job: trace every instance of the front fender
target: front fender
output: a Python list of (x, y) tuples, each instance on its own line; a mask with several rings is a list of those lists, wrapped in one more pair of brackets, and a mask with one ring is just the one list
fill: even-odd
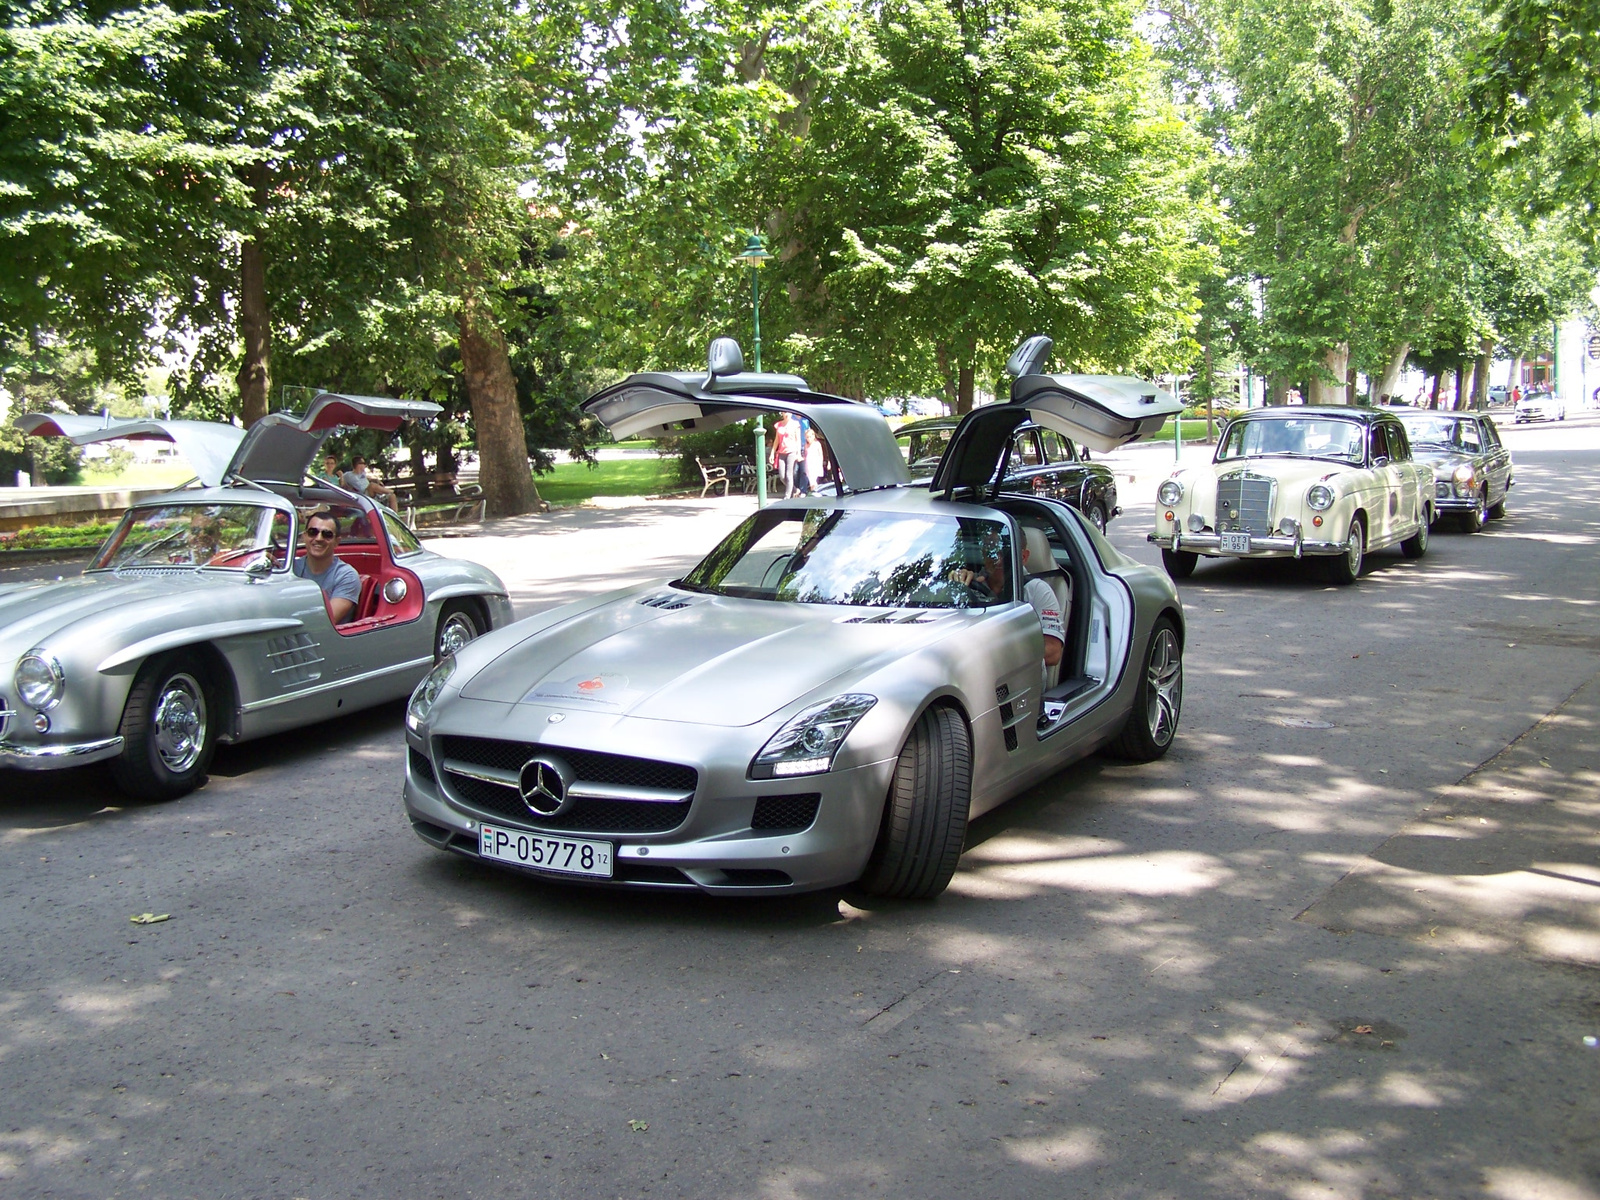
[(101, 661), (96, 669), (100, 674), (130, 674), (145, 660), (153, 655), (187, 646), (233, 638), (304, 629), (304, 623), (295, 617), (246, 619), (177, 629), (146, 638), (125, 647)]

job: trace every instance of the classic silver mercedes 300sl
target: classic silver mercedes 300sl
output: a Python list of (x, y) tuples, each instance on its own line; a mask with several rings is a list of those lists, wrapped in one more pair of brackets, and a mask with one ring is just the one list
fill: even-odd
[[(430, 553), (393, 512), (305, 473), (326, 435), (340, 425), (395, 430), (403, 419), (439, 413), (432, 403), (324, 394), (300, 417), (272, 413), (246, 431), (220, 423), (184, 421), (106, 421), (96, 417), (29, 413), (15, 422), (29, 434), (68, 437), (77, 444), (128, 438), (172, 440), (197, 473), (196, 485), (145, 501), (130, 509), (78, 579), (0, 586), (0, 766), (41, 771), (106, 760), (124, 792), (153, 800), (180, 796), (201, 784), (216, 743), (249, 740), (405, 696), (437, 660), (512, 618), (506, 588), (490, 570)], [(350, 619), (335, 626), (317, 582), (292, 574), (304, 516), (328, 508), (343, 532), (336, 554), (361, 575), (360, 598)]]
[[(868, 405), (814, 392), (797, 376), (747, 373), (731, 339), (714, 342), (708, 374), (639, 373), (594, 395), (584, 408), (617, 436), (664, 436), (782, 410), (802, 415), (823, 435), (839, 472), (838, 495), (778, 503), (749, 517), (682, 579), (573, 603), (485, 636), (438, 664), (408, 703), (405, 805), (416, 833), (437, 848), (562, 879), (719, 893), (777, 894), (853, 883), (890, 896), (937, 896), (952, 878), (969, 820), (1100, 747), (1143, 761), (1165, 753), (1179, 723), (1184, 611), (1170, 579), (1121, 555), (1064, 502), (1000, 490), (1017, 427), (1031, 420), (1101, 450), (1154, 432), (1178, 405), (1139, 379), (1041, 374), (1050, 340), (1035, 337), (1013, 354), (1011, 402), (977, 409), (962, 421), (929, 484), (915, 485), (884, 418)], [(1047, 668), (1041, 611), (1064, 617), (1062, 661)]]

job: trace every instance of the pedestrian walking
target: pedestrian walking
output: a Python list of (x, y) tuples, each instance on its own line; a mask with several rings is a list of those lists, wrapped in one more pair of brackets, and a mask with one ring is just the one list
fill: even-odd
[(800, 426), (792, 414), (786, 412), (779, 415), (780, 419), (774, 429), (774, 439), (770, 462), (773, 469), (777, 471), (785, 489), (784, 498), (789, 499), (796, 494), (797, 474), (803, 451)]

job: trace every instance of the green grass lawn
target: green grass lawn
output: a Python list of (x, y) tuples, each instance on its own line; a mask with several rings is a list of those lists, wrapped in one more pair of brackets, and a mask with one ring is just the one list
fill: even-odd
[[(1197, 420), (1185, 418), (1182, 422), (1182, 438), (1185, 443), (1204, 440), (1207, 430), (1206, 421), (1202, 418)], [(1159, 433), (1141, 440), (1145, 442), (1160, 440), (1173, 441), (1172, 420), (1168, 419)], [(1224, 421), (1219, 417), (1215, 423), (1215, 429), (1219, 431)]]
[(535, 476), (535, 481), (542, 499), (554, 504), (573, 504), (598, 496), (641, 496), (658, 494), (685, 486), (678, 483), (678, 460), (674, 457), (604, 461), (591, 468), (583, 463), (559, 463), (551, 473)]
[(194, 477), (196, 472), (184, 462), (132, 463), (119, 472), (97, 470), (92, 464), (84, 468), (82, 486), (120, 488), (174, 487)]

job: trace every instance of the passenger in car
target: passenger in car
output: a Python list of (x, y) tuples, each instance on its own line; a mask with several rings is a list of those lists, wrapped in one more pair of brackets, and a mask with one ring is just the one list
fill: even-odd
[(293, 574), (316, 582), (322, 590), (331, 619), (336, 626), (348, 621), (354, 616), (361, 594), (361, 578), (358, 572), (335, 555), (339, 540), (339, 527), (336, 519), (328, 510), (319, 510), (306, 517), (305, 556), (294, 563)]
[(1064, 653), (1065, 637), (1065, 623), (1070, 604), (1070, 585), (1057, 566), (1045, 533), (1036, 527), (1023, 526), (1022, 562), (1028, 577), (1024, 586), (1024, 597), (1037, 613), (1044, 636), (1045, 689), (1054, 685)]

